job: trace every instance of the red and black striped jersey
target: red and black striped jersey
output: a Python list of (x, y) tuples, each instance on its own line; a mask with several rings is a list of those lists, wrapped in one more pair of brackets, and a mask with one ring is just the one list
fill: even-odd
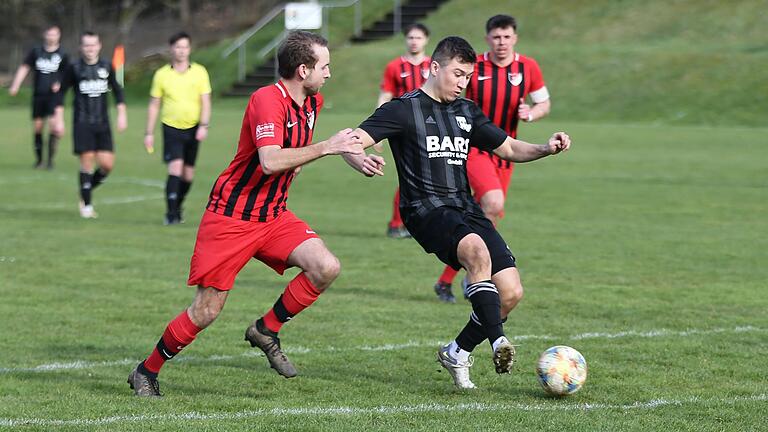
[[(549, 97), (541, 71), (537, 62), (533, 59), (515, 52), (513, 62), (505, 67), (500, 67), (493, 63), (489, 52), (478, 55), (474, 73), (468, 85), (466, 92), (466, 97), (476, 102), (489, 119), (501, 128), (511, 137), (516, 138), (519, 119), (517, 113), (521, 98), (525, 99), (530, 95), (534, 104), (546, 101)], [(510, 163), (496, 157), (498, 163), (503, 164), (509, 167)]]
[(206, 209), (215, 213), (244, 220), (264, 222), (277, 218), (286, 208), (289, 187), (295, 175), (295, 169), (269, 175), (264, 173), (259, 160), (258, 148), (275, 145), (285, 148), (303, 147), (311, 144), (314, 126), (318, 114), (323, 104), (323, 97), (319, 94), (307, 97), (301, 107), (290, 97), (282, 82), (278, 80), (276, 84), (261, 88), (252, 94), (246, 109), (244, 116), (236, 155), (228, 167), (217, 179), (211, 191)]
[(390, 93), (395, 97), (399, 97), (406, 93), (419, 89), (429, 76), (429, 71), (431, 60), (428, 56), (419, 64), (411, 64), (403, 55), (393, 60), (386, 66), (381, 84), (381, 91)]

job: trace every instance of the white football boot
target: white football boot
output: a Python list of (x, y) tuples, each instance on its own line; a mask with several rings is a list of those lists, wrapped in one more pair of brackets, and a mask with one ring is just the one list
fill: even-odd
[(461, 362), (451, 356), (449, 350), (450, 344), (447, 344), (439, 349), (437, 353), (437, 361), (450, 373), (457, 388), (462, 389), (475, 389), (476, 387), (469, 378), (469, 369), (473, 363), (473, 358), (470, 356), (467, 362)]

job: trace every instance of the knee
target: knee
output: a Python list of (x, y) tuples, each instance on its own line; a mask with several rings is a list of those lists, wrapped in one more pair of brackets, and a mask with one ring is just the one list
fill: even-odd
[(502, 310), (502, 315), (505, 316), (513, 309), (517, 306), (518, 303), (522, 300), (523, 296), (523, 288), (521, 284), (516, 284), (500, 293), (501, 304)]
[(341, 270), (341, 266), (339, 261), (335, 256), (331, 255), (318, 263), (310, 272), (310, 277), (318, 291), (323, 292), (338, 276)]
[(109, 173), (112, 171), (113, 167), (113, 163), (111, 162), (108, 162), (104, 163), (100, 163), (99, 165), (99, 169), (105, 173)]
[(222, 309), (222, 305), (212, 302), (208, 302), (206, 303), (194, 303), (189, 310), (190, 317), (194, 324), (201, 328), (205, 328), (215, 321)]
[(483, 268), (490, 267), (490, 256), (485, 244), (479, 236), (475, 236), (466, 246), (462, 252), (462, 257), (469, 271), (478, 271)]
[(487, 217), (492, 219), (497, 218), (501, 215), (504, 209), (504, 201), (503, 197), (487, 197), (487, 199), (483, 199), (481, 205), (482, 208)]

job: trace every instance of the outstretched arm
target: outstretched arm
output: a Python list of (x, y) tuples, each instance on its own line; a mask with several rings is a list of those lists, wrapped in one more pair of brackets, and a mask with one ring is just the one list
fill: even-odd
[(570, 137), (564, 132), (556, 132), (550, 138), (547, 144), (538, 145), (529, 143), (509, 137), (498, 147), (493, 152), (503, 159), (514, 162), (528, 162), (565, 151), (569, 149), (571, 144)]
[(283, 148), (278, 145), (267, 145), (258, 149), (259, 159), (263, 172), (268, 175), (274, 174), (295, 168), (327, 155), (344, 154), (364, 154), (358, 137), (354, 135), (351, 129), (344, 129), (327, 140), (303, 147), (295, 148)]

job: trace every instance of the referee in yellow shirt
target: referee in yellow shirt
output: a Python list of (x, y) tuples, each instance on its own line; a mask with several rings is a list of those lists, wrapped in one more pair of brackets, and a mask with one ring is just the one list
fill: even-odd
[(191, 38), (187, 33), (181, 32), (170, 37), (171, 63), (162, 67), (155, 72), (151, 88), (146, 131), (144, 141), (145, 147), (150, 154), (154, 151), (154, 130), (160, 108), (162, 104), (163, 158), (168, 167), (168, 176), (166, 186), (167, 211), (164, 222), (167, 226), (182, 222), (182, 203), (191, 185), (194, 175), (194, 168), (199, 145), (207, 136), (211, 111), (211, 87), (208, 73), (204, 66), (190, 62)]

